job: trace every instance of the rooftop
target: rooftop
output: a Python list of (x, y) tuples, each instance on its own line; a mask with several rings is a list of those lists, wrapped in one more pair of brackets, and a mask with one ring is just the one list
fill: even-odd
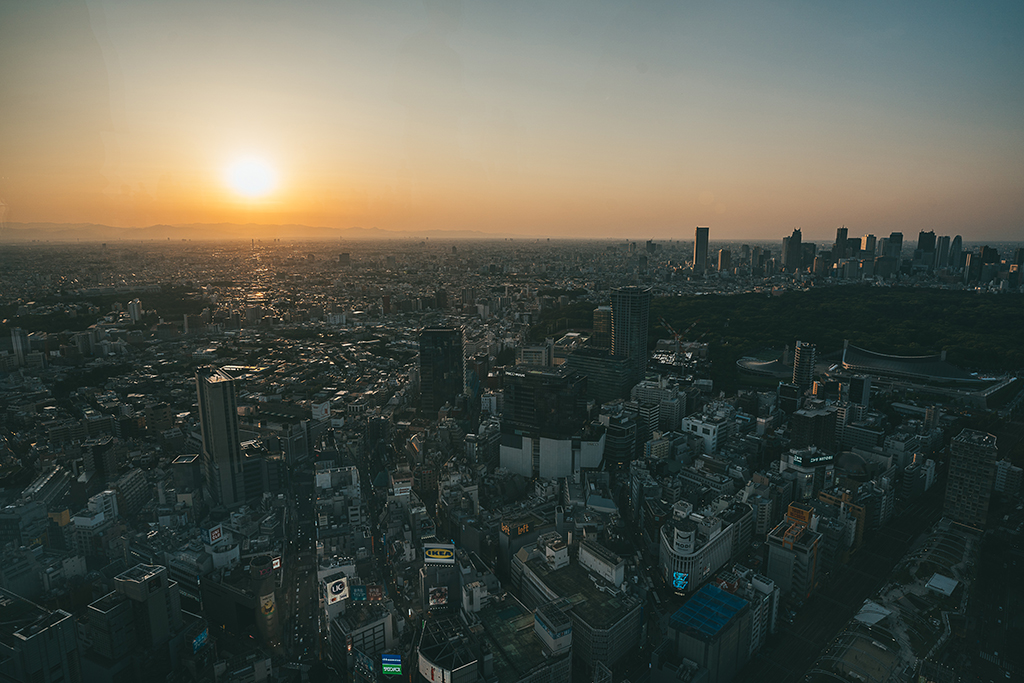
[(548, 587), (569, 603), (563, 607), (565, 612), (575, 614), (593, 628), (606, 629), (619, 621), (640, 604), (639, 600), (635, 597), (608, 586), (599, 588), (587, 571), (574, 562), (553, 572), (543, 558), (534, 558), (527, 564)]
[(844, 350), (842, 364), (844, 368), (868, 373), (931, 380), (974, 382), (981, 381), (965, 371), (945, 361), (941, 355), (918, 356), (900, 356), (879, 353), (859, 348), (848, 344)]
[(0, 642), (9, 647), (19, 647), (22, 642), (65, 618), (71, 618), (68, 614), (60, 610), (49, 612), (41, 607), (17, 595), (6, 590), (0, 589)]
[(490, 642), (491, 650), (494, 655), (494, 671), (499, 683), (512, 683), (523, 679), (533, 670), (546, 663), (547, 659), (544, 654), (542, 645), (534, 630), (535, 615), (511, 597), (490, 604), (478, 614)]
[(747, 608), (748, 602), (711, 584), (707, 584), (689, 599), (670, 619), (670, 626), (679, 631), (685, 632), (705, 640), (712, 639), (725, 629), (734, 618)]

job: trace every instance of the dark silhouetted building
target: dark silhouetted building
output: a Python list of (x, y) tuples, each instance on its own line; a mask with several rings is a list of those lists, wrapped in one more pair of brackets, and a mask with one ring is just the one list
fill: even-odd
[(461, 328), (429, 328), (421, 331), (419, 336), (420, 352), (420, 393), (422, 410), (429, 414), (435, 414), (446, 404), (454, 404), (456, 397), (464, 391), (464, 362), (463, 332)]
[(816, 345), (797, 340), (795, 348), (793, 370), (792, 383), (798, 386), (802, 391), (811, 387), (813, 381), (816, 358)]
[(704, 274), (708, 268), (709, 240), (709, 227), (697, 227), (695, 233), (695, 237), (694, 256), (693, 260), (694, 264), (693, 269), (695, 273)]
[(61, 681), (69, 683), (79, 683), (83, 680), (75, 619), (69, 614), (61, 610), (50, 612), (8, 591), (0, 589), (0, 679), (7, 681), (30, 681), (44, 683)]
[(203, 444), (203, 454), (205, 487), (213, 503), (233, 507), (243, 504), (245, 500), (237, 409), (237, 397), (234, 380), (228, 373), (213, 367), (198, 368), (196, 375), (197, 393)]
[(611, 297), (612, 321), (612, 343), (611, 350), (613, 355), (628, 357), (633, 373), (633, 382), (643, 379), (648, 359), (647, 340), (649, 328), (649, 317), (651, 298), (651, 288), (637, 287), (624, 287), (612, 290)]
[(693, 661), (708, 672), (708, 683), (729, 683), (749, 659), (751, 623), (750, 605), (747, 601), (716, 586), (708, 584), (704, 586), (688, 600), (669, 620), (671, 630), (669, 638), (675, 641), (677, 656)]
[(802, 234), (800, 229), (794, 229), (791, 236), (783, 239), (782, 260), (783, 268), (788, 272), (795, 272), (801, 269), (803, 255), (802, 238)]
[(947, 488), (944, 505), (944, 514), (951, 519), (976, 527), (984, 527), (987, 519), (990, 498), (995, 482), (998, 456), (995, 435), (965, 428), (961, 433), (952, 439), (950, 446), (951, 454)]
[(593, 334), (591, 338), (590, 345), (594, 347), (607, 349), (611, 347), (612, 314), (612, 310), (610, 306), (598, 306), (593, 313)]

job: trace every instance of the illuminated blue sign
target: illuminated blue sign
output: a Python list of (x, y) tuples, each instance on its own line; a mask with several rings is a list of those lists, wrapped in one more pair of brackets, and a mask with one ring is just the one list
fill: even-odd
[(208, 639), (208, 627), (202, 630), (193, 640), (193, 652), (199, 652), (197, 651), (204, 646)]
[(673, 577), (672, 584), (674, 588), (679, 591), (683, 591), (687, 588), (689, 576), (688, 573), (674, 572)]
[(382, 672), (386, 675), (402, 675), (402, 668), (401, 655), (382, 654)]

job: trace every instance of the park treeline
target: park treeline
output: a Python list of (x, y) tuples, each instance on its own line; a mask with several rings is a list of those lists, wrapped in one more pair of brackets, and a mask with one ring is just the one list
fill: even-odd
[[(818, 288), (772, 296), (761, 293), (653, 298), (651, 308), (650, 341), (672, 336), (659, 320), (663, 319), (681, 333), (691, 328), (684, 338), (708, 342), (712, 360), (717, 362), (712, 375), (732, 385), (735, 380), (735, 360), (768, 347), (792, 347), (797, 339), (816, 344), (820, 355), (839, 354), (847, 338), (852, 345), (878, 352), (905, 355), (926, 355), (947, 351), (947, 360), (966, 369), (982, 371), (1015, 371), (1024, 368), (1024, 296), (903, 287), (858, 286)], [(567, 329), (591, 329), (594, 304), (579, 303), (545, 312), (533, 333), (536, 339)]]

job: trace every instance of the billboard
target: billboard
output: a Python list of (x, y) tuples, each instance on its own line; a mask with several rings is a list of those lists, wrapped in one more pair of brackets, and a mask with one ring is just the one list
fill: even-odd
[(428, 593), (428, 603), (430, 607), (440, 607), (448, 604), (448, 586), (440, 586), (438, 587), (430, 587)]
[(351, 600), (355, 602), (365, 602), (367, 599), (367, 586), (363, 585), (353, 585), (351, 588)]
[(375, 674), (375, 659), (358, 649), (353, 649), (353, 652), (356, 668), (363, 672), (363, 673), (371, 676)]
[(382, 672), (386, 675), (402, 675), (402, 668), (401, 655), (381, 654)]
[(210, 528), (202, 530), (203, 538), (204, 542), (210, 545), (214, 544), (222, 538), (223, 532), (222, 524), (218, 524)]
[(434, 564), (455, 565), (455, 546), (452, 544), (424, 544), (423, 548), (424, 562), (427, 564)]
[(274, 593), (271, 593), (260, 598), (260, 605), (261, 613), (269, 619), (273, 615), (276, 610), (276, 602)]
[(327, 589), (326, 591), (328, 604), (334, 604), (349, 597), (348, 577), (343, 577), (327, 584)]
[(502, 522), (500, 527), (502, 532), (512, 538), (517, 538), (530, 532), (530, 526), (529, 522), (522, 521), (524, 522)]
[(432, 683), (450, 683), (452, 676), (452, 671), (438, 667), (421, 653), (419, 655), (419, 673), (428, 681)]
[(206, 643), (208, 639), (208, 627), (204, 627), (202, 631), (194, 637), (192, 645), (193, 647), (193, 653), (198, 652)]
[(331, 413), (331, 405), (330, 401), (314, 404), (312, 406), (312, 415), (314, 420), (320, 421), (330, 419)]
[(277, 570), (281, 568), (281, 556), (277, 556), (272, 559), (272, 566), (274, 570)]
[(366, 585), (366, 597), (367, 601), (379, 601), (383, 600), (384, 594), (383, 586), (378, 585)]

